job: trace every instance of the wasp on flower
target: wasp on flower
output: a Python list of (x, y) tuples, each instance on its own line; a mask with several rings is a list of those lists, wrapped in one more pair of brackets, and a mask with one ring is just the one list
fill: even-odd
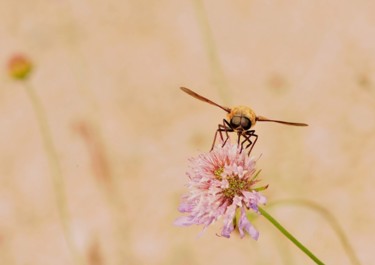
[(176, 225), (183, 226), (187, 226), (195, 224), (199, 225), (203, 225), (203, 231), (211, 224), (220, 219), (223, 219), (223, 226), (220, 235), (229, 238), (231, 233), (237, 228), (242, 239), (247, 232), (252, 238), (257, 239), (259, 235), (258, 231), (254, 227), (247, 218), (247, 211), (252, 211), (258, 213), (258, 204), (266, 204), (266, 199), (260, 192), (268, 187), (268, 185), (257, 187), (259, 170), (258, 172), (255, 167), (257, 161), (252, 157), (247, 156), (244, 152), (240, 152), (240, 146), (228, 142), (223, 146), (220, 144), (215, 146), (211, 152), (203, 153), (196, 157), (190, 159), (191, 172), (187, 173), (189, 178), (188, 187), (188, 193), (182, 197), (182, 201), (179, 207), (179, 211), (188, 215), (180, 217), (175, 221)]

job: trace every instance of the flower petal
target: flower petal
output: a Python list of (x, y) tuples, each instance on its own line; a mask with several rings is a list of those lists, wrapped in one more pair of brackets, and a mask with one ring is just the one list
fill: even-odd
[(257, 240), (259, 236), (259, 233), (249, 221), (246, 215), (245, 209), (241, 208), (241, 214), (239, 222), (239, 230), (241, 238), (242, 238), (245, 236), (244, 229), (253, 239)]
[(258, 212), (258, 204), (265, 204), (266, 202), (266, 198), (258, 192), (254, 191), (250, 192), (246, 191), (243, 191), (242, 194), (244, 195), (246, 204), (247, 207), (252, 209), (256, 212)]
[(221, 234), (223, 236), (227, 238), (231, 238), (230, 237), (231, 232), (234, 230), (233, 219), (232, 221), (227, 223), (223, 228)]
[(221, 233), (222, 236), (229, 238), (231, 233), (234, 229), (233, 218), (234, 220), (235, 211), (237, 207), (234, 203), (228, 207), (225, 216), (224, 222), (224, 226)]
[(183, 216), (178, 218), (174, 221), (174, 224), (177, 226), (189, 226), (193, 224), (194, 224), (193, 219), (193, 217), (191, 216)]

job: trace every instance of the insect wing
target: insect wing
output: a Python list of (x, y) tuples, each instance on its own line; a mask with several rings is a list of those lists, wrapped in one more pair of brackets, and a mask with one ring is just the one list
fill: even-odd
[(276, 120), (266, 118), (262, 116), (257, 116), (257, 121), (259, 121), (274, 122), (279, 123), (287, 125), (296, 126), (308, 126), (308, 124), (304, 123), (291, 122)]
[(197, 99), (210, 104), (218, 107), (229, 113), (231, 111), (230, 108), (222, 106), (204, 97), (189, 89), (185, 87), (180, 87), (181, 90), (193, 97)]

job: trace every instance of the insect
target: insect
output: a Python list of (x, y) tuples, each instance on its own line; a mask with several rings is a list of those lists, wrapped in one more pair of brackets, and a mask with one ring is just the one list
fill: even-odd
[[(253, 110), (249, 107), (245, 106), (238, 106), (231, 108), (226, 107), (218, 104), (204, 97), (189, 89), (184, 87), (180, 87), (181, 90), (193, 97), (197, 99), (218, 107), (222, 109), (227, 112), (227, 119), (224, 118), (222, 123), (218, 124), (218, 128), (215, 133), (214, 139), (212, 144), (211, 151), (213, 150), (216, 140), (218, 133), (223, 142), (222, 146), (223, 148), (229, 138), (229, 132), (233, 132), (237, 133), (238, 137), (238, 146), (241, 146), (240, 154), (244, 148), (245, 143), (246, 144), (245, 149), (249, 148), (248, 156), (250, 154), (258, 138), (258, 136), (252, 128), (253, 128), (257, 121), (266, 122), (274, 122), (294, 126), (307, 126), (309, 125), (304, 123), (290, 122), (284, 121), (271, 119), (261, 116), (257, 116)], [(223, 133), (225, 133), (225, 139), (224, 141)], [(241, 142), (241, 137), (243, 138)], [(253, 141), (250, 139), (253, 138)]]

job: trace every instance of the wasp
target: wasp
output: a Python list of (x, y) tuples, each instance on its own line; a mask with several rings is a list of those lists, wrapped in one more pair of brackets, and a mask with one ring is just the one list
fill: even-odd
[[(218, 107), (227, 112), (227, 117), (223, 119), (222, 123), (218, 124), (218, 128), (215, 133), (214, 138), (211, 149), (211, 151), (213, 150), (216, 140), (218, 133), (223, 143), (222, 146), (223, 148), (229, 138), (229, 132), (235, 132), (238, 136), (237, 145), (241, 147), (240, 149), (240, 153), (245, 149), (249, 148), (248, 156), (250, 154), (258, 138), (258, 136), (252, 128), (253, 128), (257, 121), (264, 122), (272, 122), (279, 123), (287, 125), (296, 126), (307, 126), (309, 125), (304, 123), (290, 122), (284, 121), (271, 119), (261, 116), (257, 116), (253, 110), (249, 107), (245, 106), (238, 106), (231, 108), (226, 107), (218, 104), (208, 99), (185, 87), (180, 87), (180, 89), (189, 95), (197, 99), (215, 106)], [(223, 133), (226, 135), (224, 140)], [(245, 143), (247, 145), (244, 147)]]

